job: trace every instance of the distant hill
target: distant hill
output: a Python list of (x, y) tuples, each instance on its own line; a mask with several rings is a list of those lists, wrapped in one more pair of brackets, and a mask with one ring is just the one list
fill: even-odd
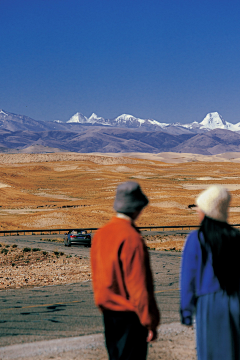
[(59, 121), (48, 122), (35, 120), (23, 115), (13, 114), (0, 109), (0, 152), (46, 152), (69, 151), (86, 153), (93, 152), (146, 152), (150, 153), (169, 152), (178, 152), (202, 154), (206, 155), (240, 151), (240, 139), (239, 124), (231, 124), (227, 122), (217, 113), (211, 113), (207, 115), (201, 123), (195, 121), (190, 124), (172, 124), (160, 123), (155, 120), (147, 120), (136, 118), (130, 115), (125, 114), (111, 120), (107, 120), (94, 114), (89, 118), (79, 113), (75, 114), (71, 119), (64, 123)]
[(175, 147), (175, 152), (191, 153), (207, 155), (213, 155), (228, 152), (240, 152), (240, 134), (227, 130), (219, 129), (215, 129), (203, 134), (199, 134), (187, 140)]

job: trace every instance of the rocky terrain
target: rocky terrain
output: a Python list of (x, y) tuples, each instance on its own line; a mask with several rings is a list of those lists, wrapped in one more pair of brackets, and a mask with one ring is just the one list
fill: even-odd
[[(0, 238), (0, 290), (28, 287), (65, 284), (69, 283), (86, 281), (91, 280), (91, 271), (89, 257), (83, 256), (77, 256), (67, 255), (57, 249), (51, 252), (42, 250), (38, 248), (23, 247), (19, 248), (17, 244), (6, 244)], [(186, 235), (168, 235), (164, 236), (158, 235), (149, 235), (143, 237), (149, 249), (159, 251), (159, 250), (172, 251), (182, 251)], [(57, 238), (55, 242), (63, 242), (62, 238)], [(55, 243), (54, 239), (50, 241)]]
[(77, 256), (66, 255), (62, 252), (57, 251), (51, 252), (43, 251), (38, 248), (31, 248), (27, 247), (23, 248), (18, 248), (16, 244), (9, 245), (0, 242), (0, 290), (18, 288), (29, 286), (40, 286), (64, 284), (68, 283), (86, 281), (91, 280), (91, 273), (89, 259)]

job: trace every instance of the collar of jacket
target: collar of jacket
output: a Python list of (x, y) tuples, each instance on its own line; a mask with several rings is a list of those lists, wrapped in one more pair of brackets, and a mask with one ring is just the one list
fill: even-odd
[(116, 216), (118, 218), (124, 219), (130, 222), (133, 222), (133, 220), (128, 216), (122, 213), (117, 213)]
[(134, 227), (137, 232), (140, 233), (141, 233), (140, 231), (136, 226), (133, 220), (133, 219), (126, 215), (122, 213), (117, 213), (116, 216), (118, 218), (126, 220), (130, 222), (132, 226), (133, 227)]

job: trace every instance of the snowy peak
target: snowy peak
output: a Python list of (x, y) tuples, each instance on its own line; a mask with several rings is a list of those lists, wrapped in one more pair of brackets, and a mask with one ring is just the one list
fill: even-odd
[(93, 114), (88, 118), (88, 122), (93, 123), (98, 123), (103, 124), (107, 121), (102, 117), (98, 117), (95, 113), (91, 113)]
[(159, 126), (159, 128), (163, 128), (169, 125), (170, 124), (165, 123), (161, 123), (155, 120), (151, 119), (144, 119), (138, 118), (132, 115), (127, 114), (123, 114), (115, 118), (111, 119), (105, 119), (102, 117), (100, 117), (94, 113), (88, 118), (79, 112), (78, 112), (70, 118), (67, 122), (68, 123), (91, 124), (119, 127), (134, 128), (149, 128), (153, 129), (153, 128), (157, 129)]
[[(78, 112), (70, 118), (66, 123), (73, 123), (103, 126), (107, 126), (129, 128), (138, 128), (148, 130), (157, 130), (164, 129), (167, 131), (174, 128), (178, 128), (178, 131), (185, 129), (195, 133), (212, 130), (219, 128), (234, 131), (240, 131), (240, 123), (236, 124), (232, 124), (228, 122), (226, 122), (218, 112), (214, 112), (208, 113), (204, 119), (200, 123), (196, 121), (186, 124), (176, 123), (170, 124), (151, 119), (145, 119), (139, 118), (129, 114), (123, 114), (115, 118), (111, 119), (106, 119), (97, 115), (96, 113), (92, 113), (92, 114), (89, 118), (85, 116), (82, 113)], [(1, 117), (1, 112), (5, 113), (0, 109), (0, 115)]]
[(162, 128), (169, 126), (169, 124), (165, 123), (161, 123), (156, 120), (149, 119), (147, 120), (150, 124), (158, 126)]
[(207, 114), (206, 117), (205, 117), (202, 122), (200, 122), (201, 127), (203, 127), (210, 130), (218, 128), (224, 129), (228, 129), (227, 123), (225, 121), (222, 117), (218, 112), (214, 112)]
[(115, 119), (116, 122), (125, 122), (129, 121), (131, 122), (137, 120), (137, 118), (132, 115), (127, 114), (123, 114), (121, 115), (116, 118)]
[(234, 124), (231, 123), (224, 120), (222, 116), (217, 112), (213, 112), (208, 114), (207, 115), (199, 125), (200, 125), (200, 129), (212, 130), (215, 129), (219, 128), (220, 129), (224, 129), (234, 131), (240, 131), (240, 123)]
[(0, 115), (3, 116), (7, 116), (8, 114), (1, 109), (0, 110)]
[(197, 129), (201, 128), (200, 127), (200, 124), (196, 121), (193, 122), (189, 124), (185, 124), (183, 125), (178, 123), (173, 125), (184, 126), (182, 127), (189, 129), (194, 129), (192, 130)]
[(135, 117), (135, 116), (127, 114), (123, 114), (114, 119), (114, 121), (116, 124), (125, 126), (129, 127), (133, 126), (134, 127), (140, 127), (146, 120), (138, 118)]
[(86, 117), (82, 114), (78, 112), (70, 118), (67, 122), (68, 123), (84, 123), (88, 122), (88, 118)]
[(100, 117), (98, 117), (95, 113), (91, 113), (93, 114), (89, 117), (89, 121), (90, 119), (95, 120), (100, 119)]
[(115, 125), (120, 125), (130, 127), (158, 127), (162, 128), (167, 126), (170, 124), (162, 123), (152, 119), (146, 119), (138, 118), (132, 115), (127, 114), (123, 114), (112, 120), (117, 124)]
[(236, 124), (233, 124), (226, 121), (223, 118), (218, 112), (211, 112), (213, 113), (208, 113), (203, 120), (199, 123), (197, 121), (191, 122), (193, 123), (187, 124), (181, 125), (181, 126), (194, 131), (198, 131), (199, 130), (204, 131), (208, 131), (216, 129), (224, 129), (234, 131), (240, 131), (240, 123)]

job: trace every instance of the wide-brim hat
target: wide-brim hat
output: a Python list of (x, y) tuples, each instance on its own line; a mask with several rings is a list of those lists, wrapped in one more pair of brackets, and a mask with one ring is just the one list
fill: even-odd
[(225, 222), (227, 221), (228, 213), (228, 209), (231, 198), (230, 194), (226, 188), (220, 185), (213, 185), (204, 191), (197, 197), (196, 202), (197, 206), (205, 213), (205, 215), (215, 220)]
[(135, 211), (140, 210), (145, 207), (148, 203), (149, 202), (147, 197), (146, 196), (142, 191), (140, 186), (137, 182), (131, 181), (126, 181), (128, 182), (121, 183), (117, 188), (116, 195), (114, 203), (114, 208), (116, 212), (128, 214), (134, 213)]

